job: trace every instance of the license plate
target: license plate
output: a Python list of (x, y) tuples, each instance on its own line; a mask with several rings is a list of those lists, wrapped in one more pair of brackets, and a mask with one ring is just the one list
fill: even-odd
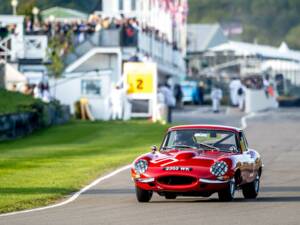
[(190, 171), (193, 169), (189, 167), (180, 167), (174, 166), (172, 167), (164, 167), (163, 170), (166, 171)]

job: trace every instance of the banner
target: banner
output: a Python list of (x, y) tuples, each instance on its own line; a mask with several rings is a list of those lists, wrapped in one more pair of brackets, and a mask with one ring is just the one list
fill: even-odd
[(157, 66), (155, 63), (139, 62), (129, 62), (124, 64), (124, 76), (127, 87), (127, 93), (130, 100), (132, 106), (131, 113), (131, 117), (141, 117), (146, 118), (152, 117), (153, 121), (156, 121), (157, 96)]
[(128, 90), (127, 91), (128, 94), (153, 94), (155, 91), (155, 87), (156, 85), (154, 81), (156, 74), (156, 64), (152, 63), (135, 63), (130, 62), (124, 64), (124, 73), (127, 79)]

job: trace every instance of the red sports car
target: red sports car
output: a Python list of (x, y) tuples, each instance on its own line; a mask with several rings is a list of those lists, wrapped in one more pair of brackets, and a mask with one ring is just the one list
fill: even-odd
[(140, 202), (150, 202), (153, 192), (156, 192), (167, 199), (174, 199), (178, 196), (199, 196), (208, 197), (217, 191), (220, 201), (230, 201), (234, 199), (234, 194), (237, 189), (241, 189), (245, 198), (256, 198), (258, 194), (263, 165), (262, 160), (258, 152), (249, 148), (246, 138), (242, 130), (234, 127), (207, 125), (191, 125), (187, 126), (176, 126), (169, 129), (165, 137), (159, 150), (153, 145), (152, 152), (139, 157), (133, 162), (131, 170), (132, 179), (135, 183), (137, 200)]

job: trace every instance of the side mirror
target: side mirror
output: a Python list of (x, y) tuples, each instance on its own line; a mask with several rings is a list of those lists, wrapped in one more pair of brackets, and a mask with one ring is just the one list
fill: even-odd
[(151, 147), (151, 150), (153, 154), (156, 153), (156, 152), (158, 149), (156, 145), (155, 145)]

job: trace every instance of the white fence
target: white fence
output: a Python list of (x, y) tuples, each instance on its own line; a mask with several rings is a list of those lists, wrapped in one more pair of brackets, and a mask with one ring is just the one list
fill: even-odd
[(278, 102), (276, 101), (276, 97), (268, 96), (266, 94), (264, 90), (252, 90), (248, 89), (246, 90), (245, 107), (245, 112), (248, 113), (256, 112), (264, 110), (278, 108)]

